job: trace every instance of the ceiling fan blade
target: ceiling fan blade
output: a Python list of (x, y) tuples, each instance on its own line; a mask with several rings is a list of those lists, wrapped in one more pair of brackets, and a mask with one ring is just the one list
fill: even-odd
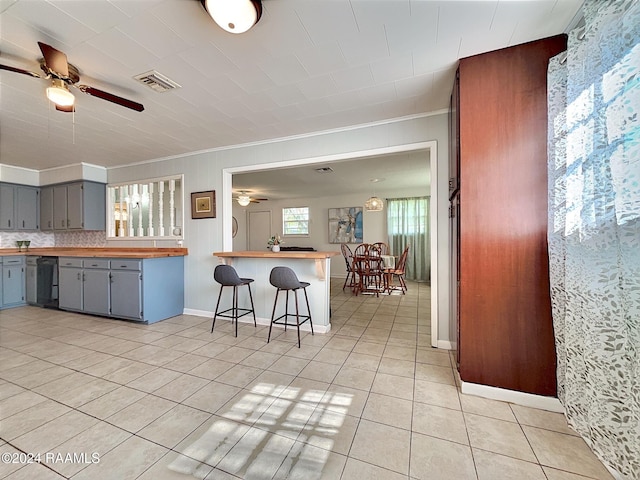
[(18, 68), (0, 64), (0, 70), (5, 70), (30, 76), (38, 78), (43, 78), (37, 73), (26, 70)]
[(58, 111), (70, 113), (75, 111), (75, 107), (74, 105), (66, 106), (62, 106), (55, 104), (54, 103), (56, 110), (58, 110)]
[(61, 78), (69, 79), (69, 72), (66, 54), (48, 45), (38, 41), (38, 44), (45, 60), (45, 64), (47, 68)]
[(136, 111), (140, 112), (144, 110), (144, 106), (141, 104), (115, 95), (86, 85), (76, 85), (76, 87), (82, 91), (82, 92), (122, 106)]

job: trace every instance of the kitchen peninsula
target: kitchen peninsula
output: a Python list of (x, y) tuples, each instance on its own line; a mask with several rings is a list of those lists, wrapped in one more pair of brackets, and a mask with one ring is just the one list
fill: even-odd
[[(311, 283), (307, 290), (314, 329), (318, 333), (326, 333), (330, 331), (330, 259), (341, 252), (284, 251), (276, 252), (266, 251), (213, 252), (214, 256), (219, 258), (222, 263), (233, 265), (240, 277), (254, 278), (255, 282), (251, 284), (253, 294), (256, 316), (258, 323), (268, 325), (270, 321), (276, 290), (269, 282), (270, 272), (274, 266), (286, 266), (292, 269), (301, 281)], [(222, 302), (231, 302), (230, 292), (224, 292)], [(239, 295), (239, 302), (249, 302), (248, 296)], [(293, 295), (290, 295), (290, 311), (295, 311), (293, 301)], [(311, 330), (307, 322), (301, 328), (307, 330)], [(301, 306), (302, 312), (306, 308), (303, 301)], [(279, 308), (285, 309), (279, 300)]]
[[(4, 287), (10, 282), (11, 288), (1, 288), (6, 298), (11, 293), (10, 298), (0, 299), (0, 306), (9, 307), (28, 303), (39, 305), (38, 297), (43, 290), (57, 291), (58, 307), (61, 309), (147, 323), (152, 323), (182, 314), (184, 310), (184, 256), (188, 254), (187, 248), (104, 248), (44, 247), (20, 251), (16, 249), (0, 249), (0, 262), (2, 266)], [(55, 277), (42, 275), (47, 271), (40, 267), (39, 259), (56, 260)]]

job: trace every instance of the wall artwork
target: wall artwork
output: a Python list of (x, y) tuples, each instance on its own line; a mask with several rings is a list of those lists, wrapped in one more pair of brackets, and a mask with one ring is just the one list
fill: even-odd
[(346, 243), (363, 243), (363, 207), (345, 207), (343, 208), (332, 208), (328, 209), (329, 217), (329, 243), (335, 244)]
[(191, 193), (191, 213), (193, 219), (210, 218), (216, 218), (216, 212), (215, 191), (205, 191), (203, 192), (195, 192)]

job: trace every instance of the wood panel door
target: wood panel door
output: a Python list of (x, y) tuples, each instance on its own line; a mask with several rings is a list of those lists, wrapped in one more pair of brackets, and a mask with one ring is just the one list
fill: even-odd
[(555, 349), (551, 315), (547, 245), (547, 87), (546, 76), (548, 59), (566, 49), (566, 37), (562, 35), (463, 59), (459, 64), (460, 96), (459, 118), (460, 124), (460, 373), (463, 381), (549, 396), (556, 396)]

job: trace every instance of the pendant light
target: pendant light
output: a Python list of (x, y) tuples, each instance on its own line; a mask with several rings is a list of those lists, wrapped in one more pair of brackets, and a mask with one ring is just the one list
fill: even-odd
[(262, 11), (261, 0), (201, 0), (204, 7), (213, 20), (223, 29), (231, 33), (238, 34), (246, 32), (251, 28), (259, 21)]
[[(367, 200), (364, 205), (365, 210), (373, 212), (376, 211), (382, 211), (384, 206), (383, 200), (376, 196), (374, 191), (374, 195)], [(380, 179), (374, 178), (369, 181), (376, 184), (384, 179)]]

